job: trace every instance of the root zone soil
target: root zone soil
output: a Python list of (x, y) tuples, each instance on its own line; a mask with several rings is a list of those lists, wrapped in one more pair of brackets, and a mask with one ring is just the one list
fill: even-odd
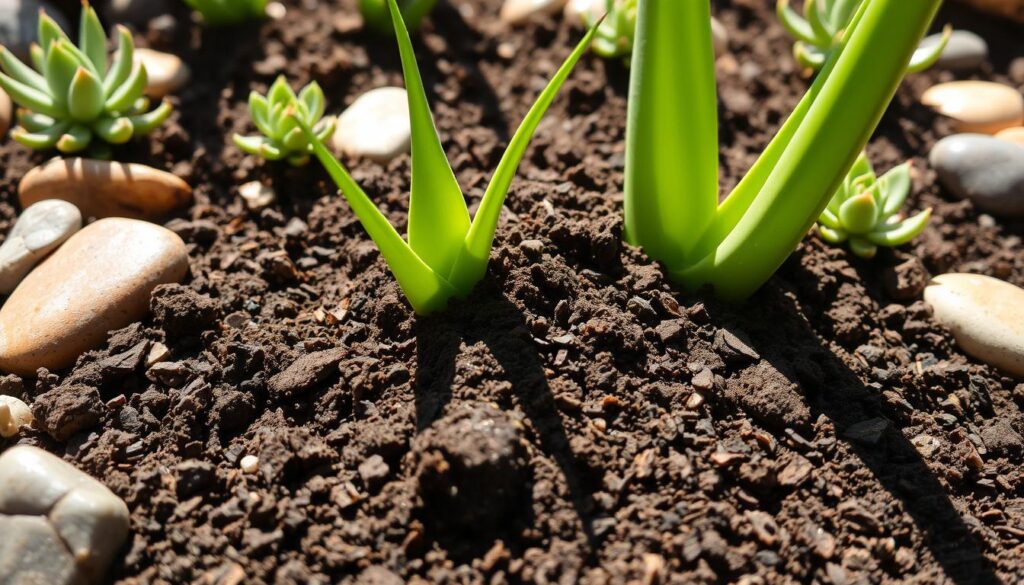
[[(925, 87), (953, 75), (934, 71), (907, 79), (869, 149), (880, 170), (912, 158), (918, 170), (910, 206), (935, 206), (937, 219), (913, 245), (866, 262), (810, 236), (761, 292), (740, 307), (673, 288), (658, 265), (620, 241), (626, 70), (619, 64), (585, 57), (544, 122), (512, 188), (487, 277), (470, 299), (433, 318), (414, 318), (376, 250), (320, 169), (286, 170), (245, 158), (227, 142), (230, 132), (248, 130), (245, 96), (285, 72), (294, 84), (318, 80), (335, 112), (369, 88), (402, 83), (394, 41), (361, 32), (352, 2), (290, 2), (283, 21), (205, 31), (180, 10), (177, 29), (141, 33), (142, 44), (183, 55), (195, 74), (170, 125), (121, 152), (121, 158), (172, 170), (196, 187), (197, 202), (169, 224), (191, 247), (191, 273), (185, 283), (155, 292), (152, 317), (117, 332), (68, 371), (0, 379), (6, 393), (22, 391), (70, 431), (64, 443), (31, 431), (19, 441), (45, 447), (102, 480), (131, 506), (133, 534), (111, 572), (115, 583), (660, 583), (1015, 583), (1024, 579), (1023, 384), (965, 357), (930, 316), (919, 295), (929, 272), (975, 271), (1024, 285), (1023, 224), (990, 217), (941, 192), (924, 159), (933, 142), (952, 130), (914, 100)], [(514, 126), (581, 33), (557, 20), (510, 31), (498, 22), (499, 0), (442, 2), (416, 43), (440, 133), (470, 202), (476, 204)], [(807, 87), (789, 56), (789, 41), (762, 0), (716, 1), (714, 11), (730, 30), (732, 55), (719, 61), (723, 190), (733, 187)], [(936, 21), (976, 31), (990, 41), (993, 62), (972, 77), (1024, 85), (1024, 39), (1015, 25), (950, 5)], [(410, 160), (403, 156), (387, 166), (348, 160), (357, 178), (397, 225), (404, 227)], [(16, 215), (16, 181), (43, 158), (8, 142), (0, 150), (3, 229)], [(263, 212), (249, 212), (235, 195), (239, 184), (252, 178), (275, 184), (280, 201)], [(143, 358), (155, 342), (170, 348), (168, 361), (147, 372)], [(238, 461), (248, 453), (261, 459), (256, 474), (242, 474)]]

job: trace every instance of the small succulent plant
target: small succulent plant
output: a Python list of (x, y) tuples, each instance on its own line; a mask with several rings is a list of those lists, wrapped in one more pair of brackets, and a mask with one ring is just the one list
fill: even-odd
[(134, 44), (131, 34), (123, 25), (117, 28), (119, 51), (109, 68), (107, 58), (107, 37), (94, 9), (83, 1), (79, 45), (75, 46), (56, 22), (44, 13), (40, 14), (38, 35), (41, 45), (33, 44), (30, 54), (33, 67), (26, 66), (6, 48), (0, 47), (0, 85), (21, 108), (18, 113), (18, 126), (10, 133), (13, 139), (33, 149), (49, 149), (55, 147), (62, 153), (76, 153), (90, 148), (94, 156), (102, 157), (109, 154), (109, 146), (96, 144), (95, 136), (110, 144), (122, 144), (137, 136), (147, 134), (164, 122), (173, 110), (168, 101), (148, 112), (149, 100), (142, 96), (148, 82), (144, 65), (133, 63)]
[(216, 26), (235, 24), (248, 20), (261, 19), (265, 17), (268, 0), (185, 0), (186, 4), (201, 15), (205, 23)]
[(590, 11), (585, 11), (583, 15), (585, 25), (589, 28), (597, 25), (597, 32), (591, 49), (597, 54), (605, 58), (626, 58), (632, 53), (636, 28), (637, 14), (637, 0), (606, 0), (606, 15), (603, 22)]
[[(393, 30), (389, 11), (386, 0), (359, 0), (358, 6), (365, 22), (368, 26), (380, 33), (393, 34)], [(399, 0), (398, 4), (402, 16), (406, 23), (409, 30), (414, 30), (418, 29), (426, 15), (435, 7), (437, 0)]]
[(310, 142), (298, 124), (296, 117), (313, 130), (319, 140), (326, 140), (334, 131), (336, 121), (334, 117), (323, 118), (325, 103), (323, 91), (317, 83), (313, 82), (304, 87), (297, 96), (289, 86), (283, 75), (279, 76), (272, 85), (266, 97), (255, 91), (251, 92), (249, 98), (249, 113), (261, 135), (248, 136), (234, 135), (234, 143), (246, 153), (269, 160), (286, 160), (294, 166), (302, 166), (308, 163), (312, 149)]
[[(840, 47), (846, 31), (862, 0), (804, 0), (802, 16), (791, 7), (791, 0), (778, 0), (776, 5), (778, 18), (787, 30), (796, 40), (794, 44), (794, 55), (801, 65), (816, 71), (821, 69), (829, 57)], [(907, 71), (913, 73), (922, 71), (932, 66), (945, 48), (952, 30), (948, 25), (940, 42), (926, 47), (919, 47), (910, 60)]]
[(849, 241), (850, 249), (860, 257), (873, 258), (879, 246), (894, 247), (907, 243), (923, 231), (931, 216), (931, 208), (905, 219), (898, 213), (909, 193), (911, 182), (909, 162), (894, 168), (881, 177), (877, 177), (866, 155), (861, 154), (822, 214), (819, 219), (818, 230), (823, 239), (836, 245)]

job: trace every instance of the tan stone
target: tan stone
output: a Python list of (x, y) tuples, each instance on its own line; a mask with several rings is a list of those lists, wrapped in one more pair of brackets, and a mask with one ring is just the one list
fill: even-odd
[(0, 437), (8, 438), (17, 435), (22, 427), (29, 426), (33, 423), (34, 418), (30, 408), (21, 400), (12, 396), (0, 395)]
[(175, 92), (186, 85), (191, 80), (191, 72), (189, 68), (178, 56), (171, 54), (144, 48), (136, 48), (133, 55), (134, 62), (143, 64), (146, 68), (148, 83), (147, 81), (146, 95), (158, 99)]
[(1024, 124), (1024, 96), (1014, 88), (996, 83), (984, 81), (957, 81), (935, 85), (927, 90), (920, 100), (940, 113), (953, 119), (956, 123), (957, 132), (995, 134), (1004, 129)]
[(1024, 126), (1017, 126), (1002, 130), (996, 134), (996, 137), (1000, 139), (1005, 140), (1019, 144), (1024, 146)]
[(950, 273), (938, 276), (925, 288), (924, 299), (932, 308), (935, 319), (951, 331), (959, 346), (967, 353), (982, 361), (1017, 376), (1024, 376), (1024, 290), (1004, 281), (982, 275)]
[(514, 25), (518, 25), (523, 24), (531, 20), (536, 16), (551, 16), (562, 10), (567, 0), (505, 0), (501, 8), (500, 17), (504, 22)]
[(179, 282), (188, 271), (187, 249), (181, 238), (166, 228), (142, 221), (120, 218), (108, 218), (93, 223), (77, 233), (25, 278), (0, 310), (0, 370), (25, 375), (32, 374), (40, 367), (58, 369), (71, 365), (79, 355), (102, 344), (111, 330), (126, 326), (144, 316), (148, 311), (151, 291), (159, 284)]
[(5, 136), (11, 124), (13, 113), (13, 105), (11, 100), (7, 94), (0, 88), (0, 137)]
[(190, 204), (192, 200), (192, 188), (175, 175), (143, 165), (77, 158), (55, 158), (28, 172), (19, 183), (19, 197), (23, 208), (43, 199), (61, 199), (76, 204), (84, 217), (125, 217), (137, 219), (158, 219)]

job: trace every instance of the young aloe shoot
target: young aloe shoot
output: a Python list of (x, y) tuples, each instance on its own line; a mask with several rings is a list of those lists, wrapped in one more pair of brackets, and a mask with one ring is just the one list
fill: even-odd
[[(838, 49), (853, 17), (863, 0), (804, 0), (802, 16), (791, 7), (791, 0), (777, 0), (776, 6), (778, 18), (790, 34), (796, 40), (793, 48), (795, 57), (802, 66), (816, 71), (821, 69), (830, 55)], [(947, 26), (940, 42), (928, 47), (920, 47), (914, 52), (907, 68), (908, 72), (915, 73), (929, 68), (936, 62), (945, 48), (952, 31), (951, 27)]]
[(867, 0), (858, 6), (837, 49), (833, 50), (805, 96), (745, 177), (720, 205), (718, 197), (718, 139), (716, 86), (708, 1), (639, 0), (637, 39), (632, 60), (626, 139), (625, 196), (625, 238), (664, 264), (670, 277), (691, 290), (708, 284), (723, 298), (737, 300), (753, 294), (779, 267), (816, 222), (861, 152), (904, 76), (906, 67), (942, 0)]
[[(388, 6), (386, 0), (359, 0), (358, 6), (365, 22), (368, 26), (378, 32), (392, 34), (393, 30)], [(405, 23), (409, 30), (417, 30), (426, 16), (432, 11), (438, 0), (399, 0), (398, 5)]]
[(235, 24), (249, 20), (257, 20), (265, 17), (268, 0), (185, 0), (186, 4), (201, 15), (205, 23), (214, 26), (218, 26)]
[(18, 126), (10, 133), (13, 139), (33, 149), (43, 150), (55, 147), (61, 152), (69, 154), (83, 151), (91, 146), (94, 156), (109, 156), (109, 146), (95, 145), (94, 136), (110, 144), (122, 144), (137, 136), (147, 134), (164, 122), (173, 110), (167, 101), (148, 113), (149, 100), (142, 96), (148, 82), (144, 65), (133, 63), (134, 44), (131, 34), (123, 25), (116, 28), (120, 52), (108, 68), (107, 53), (107, 37), (95, 11), (87, 2), (83, 2), (78, 46), (74, 45), (55, 21), (44, 13), (40, 13), (38, 35), (41, 45), (33, 44), (30, 51), (32, 67), (27, 66), (4, 47), (0, 47), (0, 87), (22, 108), (18, 112)]
[[(593, 51), (604, 58), (609, 58), (627, 57), (632, 52), (636, 26), (637, 0), (606, 0), (606, 16), (603, 22), (598, 26), (593, 45)], [(585, 23), (588, 28), (594, 28), (598, 20), (589, 9), (583, 13)]]
[(313, 145), (314, 153), (336, 183), (362, 224), (376, 244), (413, 308), (420, 315), (443, 309), (451, 297), (468, 295), (477, 282), (484, 277), (501, 210), (515, 172), (542, 117), (592, 39), (592, 29), (561, 66), (538, 98), (513, 136), (484, 194), (475, 217), (470, 217), (464, 197), (445, 154), (436, 130), (407, 30), (395, 0), (388, 0), (394, 31), (398, 41), (409, 102), (412, 136), (412, 170), (407, 242), (397, 231), (341, 164), (330, 152), (307, 122), (296, 120)]
[(834, 244), (841, 244), (849, 240), (850, 249), (859, 256), (866, 258), (874, 257), (879, 246), (893, 247), (905, 244), (921, 233), (927, 225), (931, 215), (930, 208), (904, 220), (898, 212), (906, 200), (911, 187), (910, 162), (897, 166), (879, 178), (875, 173), (866, 155), (861, 154), (819, 218), (818, 231), (823, 239)]
[(309, 161), (313, 148), (299, 124), (301, 122), (312, 129), (317, 139), (324, 141), (335, 131), (335, 117), (322, 118), (325, 107), (325, 98), (322, 90), (316, 82), (312, 82), (303, 88), (297, 96), (289, 86), (284, 76), (279, 76), (272, 85), (266, 97), (253, 90), (249, 97), (249, 113), (255, 125), (262, 135), (246, 136), (235, 134), (232, 139), (240, 149), (249, 154), (273, 161), (286, 160), (294, 166), (305, 166)]

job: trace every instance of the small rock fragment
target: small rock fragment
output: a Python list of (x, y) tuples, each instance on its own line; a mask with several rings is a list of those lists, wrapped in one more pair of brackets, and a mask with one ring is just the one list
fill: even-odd
[(390, 468), (381, 456), (378, 454), (369, 457), (358, 466), (358, 472), (361, 478), (366, 485), (372, 487), (378, 486), (387, 476), (390, 471)]
[(409, 151), (411, 135), (407, 93), (405, 89), (394, 87), (382, 87), (370, 91), (360, 96), (339, 116), (332, 143), (334, 147), (349, 156), (365, 157), (380, 163), (385, 163), (404, 153)]
[(45, 583), (49, 585), (69, 585), (100, 582), (128, 534), (130, 514), (125, 503), (97, 481), (55, 456), (35, 447), (16, 446), (0, 455), (0, 535), (0, 574), (11, 583)]
[(253, 455), (245, 455), (240, 462), (240, 468), (244, 473), (253, 474), (258, 470), (260, 461), (259, 458)]
[(943, 138), (933, 147), (929, 155), (929, 162), (937, 172), (939, 181), (957, 196), (970, 199), (982, 210), (1011, 217), (1024, 217), (1024, 146), (989, 136), (974, 134), (960, 134)]
[(61, 199), (76, 205), (84, 217), (121, 217), (152, 220), (161, 218), (190, 204), (192, 200), (192, 188), (175, 175), (143, 165), (77, 158), (54, 158), (25, 174), (19, 185), (19, 199), (24, 208), (44, 199)]
[(268, 388), (273, 396), (280, 398), (293, 395), (327, 379), (332, 373), (337, 374), (337, 366), (346, 353), (342, 347), (315, 352), (302, 356), (281, 372), (271, 377), (268, 383)]
[(97, 389), (89, 386), (75, 384), (54, 388), (38, 396), (32, 404), (38, 427), (58, 441), (63, 442), (79, 432), (93, 428), (99, 423), (105, 411), (105, 406)]
[(955, 121), (959, 132), (970, 133), (994, 134), (1006, 128), (1023, 125), (1024, 121), (1024, 97), (1017, 89), (996, 83), (984, 81), (954, 81), (933, 86), (922, 95), (921, 102)]
[(1009, 283), (983, 275), (950, 273), (935, 277), (925, 290), (924, 299), (931, 306), (936, 320), (951, 331), (959, 346), (970, 355), (1016, 376), (1024, 376), (1024, 290)]
[(80, 212), (73, 204), (58, 199), (47, 199), (31, 205), (18, 218), (14, 227), (0, 248), (0, 293), (10, 294), (35, 265), (82, 227), (82, 218)]
[(30, 408), (21, 400), (12, 396), (0, 395), (0, 437), (9, 438), (17, 435), (22, 427), (29, 426), (33, 423), (33, 416)]
[(873, 418), (853, 424), (844, 431), (843, 436), (849, 439), (868, 446), (876, 445), (879, 442), (890, 425), (889, 421), (881, 418)]
[(502, 6), (500, 15), (501, 20), (509, 24), (516, 25), (523, 24), (531, 20), (536, 16), (550, 16), (555, 14), (564, 7), (566, 0), (505, 0)]
[(265, 185), (258, 181), (250, 181), (239, 187), (239, 194), (248, 209), (252, 211), (259, 211), (272, 205), (276, 200), (276, 194), (273, 188)]
[(912, 257), (897, 265), (886, 269), (883, 274), (883, 282), (887, 292), (893, 299), (906, 301), (917, 298), (923, 291), (928, 281), (928, 274), (921, 260), (916, 257)]

